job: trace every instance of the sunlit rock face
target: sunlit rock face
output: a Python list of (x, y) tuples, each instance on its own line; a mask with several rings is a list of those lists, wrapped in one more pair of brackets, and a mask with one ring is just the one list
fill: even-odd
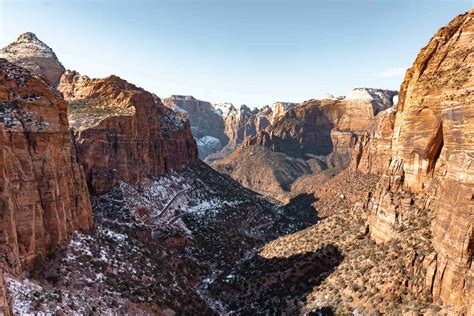
[(116, 76), (112, 76), (102, 79), (91, 79), (74, 72), (68, 71), (63, 75), (58, 89), (62, 92), (69, 103), (69, 120), (74, 130), (79, 161), (84, 166), (88, 183), (93, 193), (102, 193), (111, 189), (120, 181), (136, 184), (153, 175), (158, 176), (169, 172), (182, 170), (198, 161), (197, 146), (192, 134), (189, 122), (183, 114), (175, 112), (165, 106), (157, 96), (135, 86)]
[(12, 63), (27, 69), (36, 75), (41, 76), (46, 80), (49, 85), (56, 87), (59, 83), (60, 77), (65, 70), (60, 62), (51, 48), (37, 38), (35, 34), (29, 32), (19, 35), (16, 41), (11, 43), (0, 51), (0, 57), (6, 59)]
[[(446, 26), (440, 29), (418, 55), (412, 67), (407, 72), (401, 88), (397, 111), (392, 115), (388, 114), (375, 133), (356, 146), (358, 159), (351, 162), (355, 171), (384, 173), (372, 200), (370, 222), (371, 235), (376, 241), (383, 242), (399, 236), (395, 229), (403, 223), (403, 207), (399, 197), (407, 192), (413, 192), (418, 199), (404, 202), (413, 203), (422, 198), (426, 200), (424, 207), (433, 211), (435, 219), (432, 223), (433, 243), (436, 253), (425, 261), (427, 272), (426, 286), (431, 289), (434, 298), (447, 304), (472, 306), (474, 294), (474, 270), (472, 263), (474, 242), (472, 210), (474, 206), (474, 107), (473, 80), (474, 60), (474, 10), (457, 17)], [(392, 135), (389, 146), (387, 135), (391, 129)], [(384, 154), (390, 147), (390, 155)]]
[(68, 124), (66, 103), (60, 94), (42, 79), (33, 75), (28, 71), (12, 64), (0, 58), (0, 241), (0, 255), (7, 268), (17, 272), (31, 263), (34, 257), (39, 254), (45, 255), (50, 248), (67, 239), (75, 229), (89, 229), (92, 224), (92, 212), (83, 169), (77, 162), (75, 151)]
[[(349, 165), (354, 146), (358, 138), (373, 130), (377, 125), (382, 124), (386, 111), (393, 106), (393, 97), (399, 95), (397, 91), (363, 88), (353, 90), (351, 97), (345, 98), (326, 97), (320, 100), (309, 100), (297, 105), (279, 102), (274, 105), (272, 113), (273, 124), (263, 129), (254, 136), (247, 137), (236, 151), (220, 161), (213, 164), (216, 169), (222, 172), (227, 173), (244, 185), (258, 192), (279, 200), (285, 200), (292, 191), (299, 191), (291, 189), (293, 185), (310, 188), (315, 181), (323, 181), (327, 176), (322, 176), (318, 180), (307, 176), (321, 174), (322, 170), (329, 175), (336, 174)], [(295, 182), (303, 177), (302, 181)]]

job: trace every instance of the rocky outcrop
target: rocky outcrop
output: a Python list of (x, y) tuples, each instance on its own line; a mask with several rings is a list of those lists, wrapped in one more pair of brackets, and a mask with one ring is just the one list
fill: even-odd
[(225, 132), (229, 138), (229, 145), (235, 148), (239, 144), (243, 141), (246, 137), (256, 135), (259, 131), (263, 130), (271, 124), (266, 117), (262, 115), (258, 115), (260, 111), (256, 110), (252, 111), (251, 109), (244, 105), (242, 105), (238, 110), (234, 108), (231, 110), (225, 118)]
[(238, 109), (234, 107), (231, 103), (222, 103), (214, 105), (214, 107), (216, 112), (222, 115), (225, 126), (224, 132), (228, 138), (228, 142), (223, 149), (216, 153), (206, 157), (205, 161), (208, 163), (213, 163), (226, 157), (231, 153), (249, 136), (254, 136), (259, 132), (264, 130), (270, 126), (273, 115), (272, 109), (268, 106), (258, 109), (256, 108), (252, 110), (245, 105), (243, 105)]
[(66, 103), (59, 93), (47, 85), (45, 81), (32, 75), (25, 69), (15, 66), (4, 59), (0, 59), (0, 242), (0, 252), (1, 260), (10, 271), (17, 272), (24, 266), (30, 264), (36, 255), (45, 254), (48, 250), (67, 238), (75, 229), (89, 229), (92, 224), (91, 206), (83, 169), (77, 162), (68, 124)]
[(5, 285), (3, 268), (0, 268), (0, 315), (7, 316), (13, 315), (12, 314), (9, 299)]
[[(386, 109), (391, 105), (390, 101), (383, 103), (367, 97), (357, 99), (353, 97), (342, 100), (334, 99), (310, 100), (290, 109), (272, 125), (271, 129), (262, 132), (247, 141), (248, 144), (259, 144), (272, 148), (272, 150), (286, 153), (294, 157), (303, 157), (307, 154), (326, 155), (339, 152), (344, 157), (345, 163), (349, 161), (356, 137), (372, 129), (374, 124), (374, 118), (381, 110)], [(397, 93), (390, 90), (391, 95)], [(384, 91), (372, 89), (370, 91)]]
[(65, 70), (60, 62), (51, 48), (37, 38), (35, 34), (28, 32), (19, 36), (16, 41), (10, 44), (1, 50), (0, 51), (0, 57), (6, 59), (12, 63), (27, 69), (31, 71), (34, 74), (43, 77), (49, 85), (56, 87), (59, 83), (60, 77)]
[(359, 138), (352, 154), (350, 166), (352, 171), (359, 171), (365, 173), (382, 174), (390, 162), (391, 154), (391, 141), (393, 133), (393, 126), (395, 118), (395, 108), (390, 108), (379, 113), (374, 119), (374, 127)]
[(272, 113), (270, 122), (272, 123), (282, 116), (290, 109), (296, 106), (297, 104), (298, 103), (284, 102), (275, 102), (271, 107), (271, 111)]
[(183, 114), (174, 112), (165, 106), (157, 96), (135, 86), (116, 76), (112, 76), (102, 79), (90, 79), (75, 72), (69, 71), (62, 76), (59, 89), (69, 103), (69, 120), (75, 134), (78, 159), (85, 169), (86, 177), (91, 190), (95, 193), (103, 193), (115, 186), (120, 180), (134, 184), (139, 183), (147, 177), (162, 175), (172, 170), (179, 171), (196, 163), (198, 159), (196, 143), (192, 135), (189, 122)]
[(254, 136), (246, 138), (240, 148), (224, 159), (213, 163), (213, 167), (220, 171), (228, 174), (244, 185), (256, 191), (284, 202), (293, 195), (292, 191), (300, 193), (304, 187), (312, 188), (311, 182), (320, 184), (336, 174), (349, 165), (354, 147), (358, 138), (371, 131), (384, 122), (385, 112), (389, 113), (387, 108), (392, 106), (394, 97), (398, 93), (394, 91), (362, 88), (354, 90), (353, 95), (349, 98), (328, 98), (320, 100), (310, 100), (296, 106), (281, 106), (284, 114), (275, 118), (273, 125), (267, 127), (259, 132)]
[[(474, 107), (473, 79), (474, 61), (474, 10), (459, 16), (438, 31), (425, 48), (421, 50), (412, 67), (407, 71), (401, 90), (397, 112), (381, 125), (380, 132), (362, 141), (356, 149), (358, 159), (352, 165), (356, 171), (384, 173), (368, 206), (370, 213), (369, 223), (371, 235), (376, 241), (381, 242), (400, 237), (399, 231), (406, 220), (406, 211), (414, 204), (433, 213), (434, 219), (431, 225), (433, 247), (435, 252), (422, 261), (426, 271), (426, 285), (436, 301), (459, 306), (474, 306), (474, 268), (472, 264), (474, 249), (473, 217), (474, 197)], [(382, 159), (374, 157), (379, 153), (385, 152), (390, 148), (390, 156), (381, 154)], [(390, 134), (393, 130), (389, 145), (386, 135)]]
[(186, 115), (190, 121), (192, 133), (196, 139), (201, 159), (203, 159), (209, 155), (222, 149), (229, 142), (229, 138), (224, 132), (225, 128), (224, 124), (224, 120), (220, 113), (215, 110), (210, 102), (198, 100), (191, 96), (172, 95), (170, 98), (164, 99), (164, 104), (175, 111), (180, 112)]

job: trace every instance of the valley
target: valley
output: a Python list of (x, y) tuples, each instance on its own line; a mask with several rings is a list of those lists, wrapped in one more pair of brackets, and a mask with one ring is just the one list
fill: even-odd
[(115, 75), (95, 79), (64, 67), (52, 49), (31, 32), (24, 33), (0, 52), (0, 315), (41, 314), (240, 315), (474, 315), (473, 223), (474, 195), (474, 9), (458, 16), (435, 33), (406, 72), (399, 91), (374, 88), (355, 88), (346, 96), (327, 95), (299, 103), (280, 101), (253, 109), (228, 103), (212, 103), (187, 95), (173, 95), (164, 99)]

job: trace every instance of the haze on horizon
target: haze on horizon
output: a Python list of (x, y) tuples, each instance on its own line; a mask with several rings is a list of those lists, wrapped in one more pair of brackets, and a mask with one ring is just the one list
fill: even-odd
[(30, 30), (53, 49), (64, 66), (91, 77), (102, 77), (115, 74), (164, 98), (172, 94), (184, 94), (215, 103), (224, 102), (260, 107), (278, 101), (300, 102), (307, 99), (320, 97), (327, 92), (337, 95), (347, 95), (353, 87), (399, 89), (405, 72), (427, 40), (440, 26), (446, 24), (459, 13), (469, 10), (473, 3), (469, 0), (397, 1), (327, 1), (279, 0), (233, 1), (229, 0), (125, 1), (100, 0), (90, 1), (27, 0), (18, 1), (0, 0), (0, 47), (6, 46), (20, 34)]

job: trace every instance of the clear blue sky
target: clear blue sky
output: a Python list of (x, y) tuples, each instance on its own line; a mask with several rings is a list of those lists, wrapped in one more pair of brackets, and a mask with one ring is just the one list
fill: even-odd
[(418, 52), (435, 32), (457, 15), (468, 10), (473, 4), (471, 0), (409, 0), (405, 1), (385, 0), (362, 1), (236, 0), (114, 1), (110, 0), (80, 1), (65, 0), (59, 1), (14, 1), (0, 0), (0, 46), (5, 46), (16, 38), (18, 34), (28, 31), (33, 32), (54, 50), (65, 67), (93, 77), (103, 77), (113, 73), (164, 98), (172, 94), (191, 94), (198, 98), (215, 102), (228, 101), (238, 105), (260, 106), (278, 101), (301, 101), (322, 96), (326, 92), (344, 96), (354, 87), (362, 86), (398, 89), (403, 77), (404, 69), (411, 65)]

